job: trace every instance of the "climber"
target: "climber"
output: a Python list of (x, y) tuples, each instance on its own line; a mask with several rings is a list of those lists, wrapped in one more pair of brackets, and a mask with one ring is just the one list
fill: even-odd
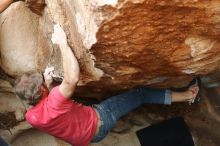
[(11, 5), (9, 4), (12, 4), (14, 2), (21, 1), (25, 2), (26, 6), (30, 8), (31, 11), (39, 15), (42, 15), (42, 13), (46, 5), (45, 2), (45, 0), (0, 0), (0, 13), (1, 13)]
[(76, 88), (79, 79), (80, 71), (77, 60), (72, 51), (68, 45), (66, 35), (65, 33), (59, 25), (54, 25), (54, 32), (51, 39), (53, 43), (58, 45), (61, 51), (64, 75), (63, 82), (59, 85), (51, 88), (51, 84), (53, 81), (53, 68), (46, 69), (43, 75), (37, 72), (27, 73), (21, 76), (15, 83), (15, 92), (18, 97), (28, 104), (28, 109), (25, 115), (27, 122), (31, 124), (32, 126), (61, 139), (75, 146), (86, 146), (91, 142), (97, 142), (103, 139), (111, 129), (115, 126), (118, 119), (129, 112), (145, 103), (156, 104), (165, 104), (169, 105), (173, 102), (188, 102), (192, 103), (196, 99), (199, 89), (196, 78), (189, 86), (186, 91), (176, 92), (166, 89), (153, 89), (142, 87), (136, 88), (124, 93), (112, 97), (98, 104), (91, 106), (85, 106), (76, 102), (71, 100), (71, 98)]

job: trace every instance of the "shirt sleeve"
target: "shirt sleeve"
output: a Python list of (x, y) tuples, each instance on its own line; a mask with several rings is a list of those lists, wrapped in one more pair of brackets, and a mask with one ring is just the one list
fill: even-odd
[(69, 111), (73, 105), (73, 101), (70, 99), (65, 97), (61, 94), (59, 90), (59, 86), (55, 86), (57, 87), (54, 87), (51, 91), (48, 96), (47, 104), (48, 108), (49, 108), (56, 111), (60, 113), (64, 113)]

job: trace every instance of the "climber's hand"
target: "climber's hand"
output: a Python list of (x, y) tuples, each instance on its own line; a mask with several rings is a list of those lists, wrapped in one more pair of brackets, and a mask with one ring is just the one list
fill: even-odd
[(53, 78), (54, 72), (53, 74), (54, 70), (54, 67), (47, 67), (44, 72), (43, 74), (44, 76), (45, 82), (47, 86), (48, 90), (53, 82)]
[(67, 39), (66, 35), (64, 31), (59, 24), (55, 24), (57, 25), (54, 25), (54, 33), (52, 35), (51, 42), (52, 40), (53, 44), (57, 44), (61, 47), (62, 46), (66, 46), (67, 44)]

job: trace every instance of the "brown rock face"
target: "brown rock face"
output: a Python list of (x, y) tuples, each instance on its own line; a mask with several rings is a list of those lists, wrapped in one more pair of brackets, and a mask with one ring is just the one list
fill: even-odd
[[(70, 1), (66, 0), (62, 6), (65, 10), (62, 15), (66, 19), (56, 20), (66, 26), (70, 43), (74, 51), (81, 62), (81, 65), (85, 64), (85, 60), (95, 63), (95, 67), (102, 70), (104, 74), (100, 74), (99, 70), (86, 70), (89, 75), (87, 79), (82, 76), (82, 81), (86, 82), (91, 79), (93, 82), (82, 85), (97, 93), (104, 93), (110, 91), (115, 91), (132, 87), (138, 85), (148, 85), (168, 87), (173, 86), (180, 86), (189, 81), (193, 75), (205, 75), (213, 71), (218, 68), (220, 51), (219, 46), (219, 11), (218, 7), (220, 4), (218, 1), (167, 1), (145, 0), (133, 1), (126, 0), (120, 1), (106, 1), (102, 0), (92, 1)], [(94, 68), (92, 63), (83, 66), (86, 68)], [(97, 78), (101, 77), (99, 81), (93, 80), (94, 74)], [(82, 50), (86, 50), (84, 55)], [(90, 92), (87, 96), (91, 96)]]
[[(46, 66), (54, 66), (58, 75), (62, 76), (62, 62), (59, 50), (56, 46), (52, 45), (50, 38), (53, 31), (53, 25), (57, 23), (61, 24), (67, 34), (69, 44), (77, 58), (80, 64), (81, 72), (81, 77), (78, 88), (75, 95), (85, 97), (95, 97), (100, 98), (108, 96), (135, 86), (142, 85), (157, 87), (174, 87), (186, 85), (194, 76), (203, 75), (208, 78), (202, 78), (208, 83), (207, 87), (219, 86), (220, 60), (220, 42), (219, 38), (220, 32), (220, 0), (46, 0), (47, 6), (42, 17), (34, 14), (26, 8), (23, 2), (18, 2), (11, 5), (5, 12), (0, 15), (0, 64), (2, 69), (9, 75), (16, 77), (22, 73), (34, 70), (38, 70), (43, 71)], [(25, 109), (19, 100), (15, 97), (13, 89), (8, 83), (0, 79), (0, 113), (2, 121), (0, 123), (4, 123), (5, 119), (13, 122), (3, 126), (0, 130), (1, 136), (14, 145), (21, 145), (31, 142), (25, 137), (35, 138), (41, 143), (45, 143), (49, 145), (65, 145), (53, 138), (36, 131), (29, 130), (24, 132), (14, 139), (15, 134), (22, 129), (26, 129), (31, 128), (23, 122)], [(201, 132), (201, 126), (197, 124), (217, 126), (219, 124), (207, 123), (211, 118), (205, 118), (197, 113), (194, 115), (189, 114), (189, 122), (194, 120), (196, 124), (192, 127), (199, 129), (199, 134), (204, 133), (205, 141), (209, 132)], [(219, 118), (213, 111), (207, 97), (205, 102), (208, 106), (203, 104), (199, 112), (207, 116), (206, 110), (211, 111), (214, 118)], [(0, 77), (4, 79), (5, 74), (0, 70)], [(12, 135), (6, 129), (12, 126), (16, 126), (11, 129)], [(158, 108), (156, 107), (157, 112), (162, 113)], [(11, 114), (13, 120), (8, 120)], [(211, 105), (218, 105), (216, 101)], [(197, 112), (194, 109), (190, 113)], [(216, 135), (215, 130), (212, 139)], [(204, 144), (202, 137), (200, 142)]]
[(1, 66), (5, 71), (11, 75), (17, 75), (27, 71), (34, 70), (37, 68), (36, 63), (35, 55), (34, 54), (37, 49), (37, 44), (35, 40), (37, 40), (38, 34), (38, 16), (37, 16), (30, 12), (30, 10), (28, 9), (23, 5), (19, 3), (16, 3), (2, 14), (1, 15), (1, 22), (0, 20), (1, 25), (0, 42), (1, 42), (0, 46), (1, 50)]
[[(134, 1), (126, 0), (115, 0), (111, 1), (103, 0), (95, 0), (91, 1), (83, 0), (46, 0), (47, 6), (43, 16), (38, 20), (37, 16), (30, 17), (25, 17), (25, 21), (35, 19), (30, 23), (21, 24), (27, 28), (34, 23), (38, 32), (27, 29), (33, 33), (22, 37), (34, 38), (30, 42), (37, 44), (30, 52), (27, 56), (23, 58), (24, 60), (35, 55), (37, 51), (37, 59), (32, 61), (37, 64), (38, 69), (43, 70), (48, 64), (54, 66), (58, 74), (62, 75), (61, 61), (59, 50), (51, 44), (50, 39), (54, 23), (59, 23), (63, 26), (68, 37), (69, 44), (73, 50), (79, 61), (81, 68), (81, 78), (77, 92), (79, 96), (96, 97), (133, 87), (139, 85), (144, 85), (160, 87), (182, 86), (197, 75), (206, 75), (214, 71), (219, 68), (220, 56), (219, 42), (220, 26), (220, 2), (217, 0), (208, 1), (202, 0), (196, 0), (192, 1), (186, 0), (181, 1), (177, 0), (163, 1), (165, 0), (138, 0)], [(16, 51), (13, 55), (5, 55), (1, 58), (3, 67), (8, 74), (16, 75), (13, 70), (18, 70), (15, 61), (6, 64), (7, 60), (13, 59), (19, 56), (20, 51)], [(7, 31), (1, 27), (1, 54), (5, 54), (8, 50), (7, 43), (10, 39), (2, 36), (8, 35), (13, 32)], [(15, 10), (17, 6), (11, 6), (11, 11)], [(8, 14), (5, 18), (9, 19), (12, 14)], [(13, 27), (22, 27), (18, 24), (14, 24)], [(11, 25), (1, 24), (5, 27)], [(16, 33), (21, 32), (17, 28)], [(26, 9), (22, 7), (22, 12)], [(21, 61), (20, 65), (25, 64)], [(4, 17), (1, 17), (3, 23)], [(31, 69), (35, 68), (33, 64)], [(16, 39), (20, 40), (17, 35)], [(89, 89), (88, 93), (84, 92)]]

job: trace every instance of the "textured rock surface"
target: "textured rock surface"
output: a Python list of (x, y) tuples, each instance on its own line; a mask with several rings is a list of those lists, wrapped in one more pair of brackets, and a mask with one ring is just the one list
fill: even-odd
[[(138, 85), (144, 85), (160, 87), (183, 86), (196, 75), (205, 75), (210, 73), (219, 68), (220, 56), (219, 42), (220, 24), (220, 2), (216, 0), (208, 1), (190, 1), (186, 0), (182, 1), (173, 0), (169, 1), (143, 0), (130, 1), (130, 0), (113, 1), (99, 0), (94, 1), (82, 0), (70, 1), (72, 0), (46, 0), (47, 6), (43, 16), (39, 18), (24, 7), (22, 2), (14, 4), (1, 16), (1, 67), (9, 74), (15, 76), (23, 72), (36, 69), (43, 70), (47, 65), (54, 66), (58, 74), (62, 76), (62, 71), (60, 53), (56, 46), (52, 45), (50, 39), (54, 23), (60, 23), (65, 30), (68, 37), (69, 44), (80, 62), (81, 72), (81, 78), (77, 92), (78, 96), (98, 97), (129, 88)], [(86, 94), (84, 90), (90, 90)]]
[[(17, 132), (19, 128), (18, 127), (20, 126), (15, 126), (20, 123), (18, 122), (24, 121), (24, 117), (25, 109), (24, 107), (18, 98), (15, 97), (14, 91), (11, 85), (6, 81), (0, 79), (0, 136), (7, 140), (7, 141), (11, 141), (11, 139), (15, 136), (15, 132)], [(10, 116), (11, 114), (7, 114), (9, 113), (11, 113), (15, 116)], [(9, 130), (10, 128), (10, 132)], [(6, 116), (3, 116), (4, 115)]]
[(42, 132), (38, 131), (34, 129), (30, 129), (23, 132), (17, 137), (14, 139), (11, 145), (14, 146), (25, 146), (23, 145), (30, 146), (61, 146), (69, 146), (71, 145), (67, 144), (60, 140), (54, 137)]
[(0, 33), (1, 63), (1, 67), (9, 74), (14, 76), (28, 71), (34, 70), (37, 68), (36, 63), (35, 53), (37, 49), (38, 45), (37, 43), (38, 33), (38, 16), (30, 12), (30, 10), (25, 7), (24, 4), (18, 3), (14, 3), (13, 6), (8, 9), (2, 14), (1, 13), (1, 18), (0, 25), (1, 23)]
[[(82, 76), (82, 86), (77, 92), (83, 92), (85, 88), (91, 90), (90, 94), (82, 93), (87, 96), (93, 96), (91, 93), (95, 93), (94, 96), (105, 94), (107, 94), (113, 91), (121, 90), (138, 85), (148, 85), (160, 87), (181, 86), (190, 80), (193, 75), (205, 75), (219, 68), (220, 55), (219, 42), (220, 24), (220, 12), (220, 2), (215, 0), (211, 1), (174, 1), (139, 0), (135, 1), (124, 0), (120, 1), (103, 1), (105, 0), (89, 1), (85, 0), (79, 1), (75, 1), (65, 0), (63, 4), (58, 0), (56, 2), (48, 0), (48, 9), (47, 13), (52, 14), (52, 21), (58, 22), (64, 26), (69, 38), (69, 42), (80, 62), (83, 71)], [(92, 80), (93, 82), (87, 83)]]
[[(156, 87), (160, 87), (183, 86), (196, 75), (207, 75), (211, 73), (213, 75), (203, 79), (210, 84), (206, 86), (219, 86), (219, 73), (220, 55), (219, 41), (220, 29), (220, 4), (219, 0), (171, 0), (167, 1), (163, 0), (91, 0), (46, 0), (47, 6), (42, 17), (36, 15), (26, 8), (22, 2), (15, 3), (3, 13), (0, 16), (0, 64), (6, 73), (15, 77), (25, 72), (33, 70), (43, 70), (47, 65), (55, 67), (56, 73), (62, 76), (61, 58), (59, 50), (56, 46), (52, 45), (50, 40), (53, 29), (53, 24), (60, 23), (64, 29), (68, 37), (68, 42), (79, 61), (81, 69), (81, 77), (78, 89), (76, 90), (77, 96), (90, 97), (104, 97), (137, 85), (144, 85)], [(10, 85), (6, 82), (1, 80), (0, 91), (0, 113), (14, 112), (17, 121), (24, 120), (23, 116), (24, 108), (14, 95)], [(191, 124), (194, 130), (198, 130), (199, 136), (205, 138), (201, 140), (201, 144), (205, 142), (207, 137), (206, 133), (211, 133), (212, 129), (208, 125), (219, 125), (214, 122), (209, 120), (209, 114), (219, 122), (219, 116), (211, 111), (215, 102), (201, 105), (199, 110), (205, 112), (202, 115), (194, 114), (189, 115), (187, 119), (193, 118), (195, 122)], [(42, 137), (38, 137), (41, 133), (34, 131), (25, 131), (22, 135), (18, 136), (13, 143), (15, 145), (25, 141), (26, 136), (32, 133), (35, 138), (44, 143), (46, 137), (50, 144), (62, 145), (53, 138), (48, 136)], [(0, 129), (0, 135), (10, 141), (12, 135), (6, 130)], [(210, 142), (219, 145), (218, 132), (214, 132), (212, 137), (215, 139)], [(111, 144), (115, 143), (111, 138), (97, 145), (105, 144), (109, 140)], [(12, 132), (17, 130), (24, 126), (21, 122)], [(207, 128), (209, 130), (201, 130), (198, 123)], [(156, 112), (164, 112), (159, 110), (156, 107)]]
[(17, 120), (19, 121), (24, 120), (24, 116), (23, 114), (25, 111), (24, 107), (21, 103), (19, 99), (15, 97), (14, 91), (12, 87), (9, 83), (5, 81), (0, 79), (0, 113), (10, 112), (14, 112)]

